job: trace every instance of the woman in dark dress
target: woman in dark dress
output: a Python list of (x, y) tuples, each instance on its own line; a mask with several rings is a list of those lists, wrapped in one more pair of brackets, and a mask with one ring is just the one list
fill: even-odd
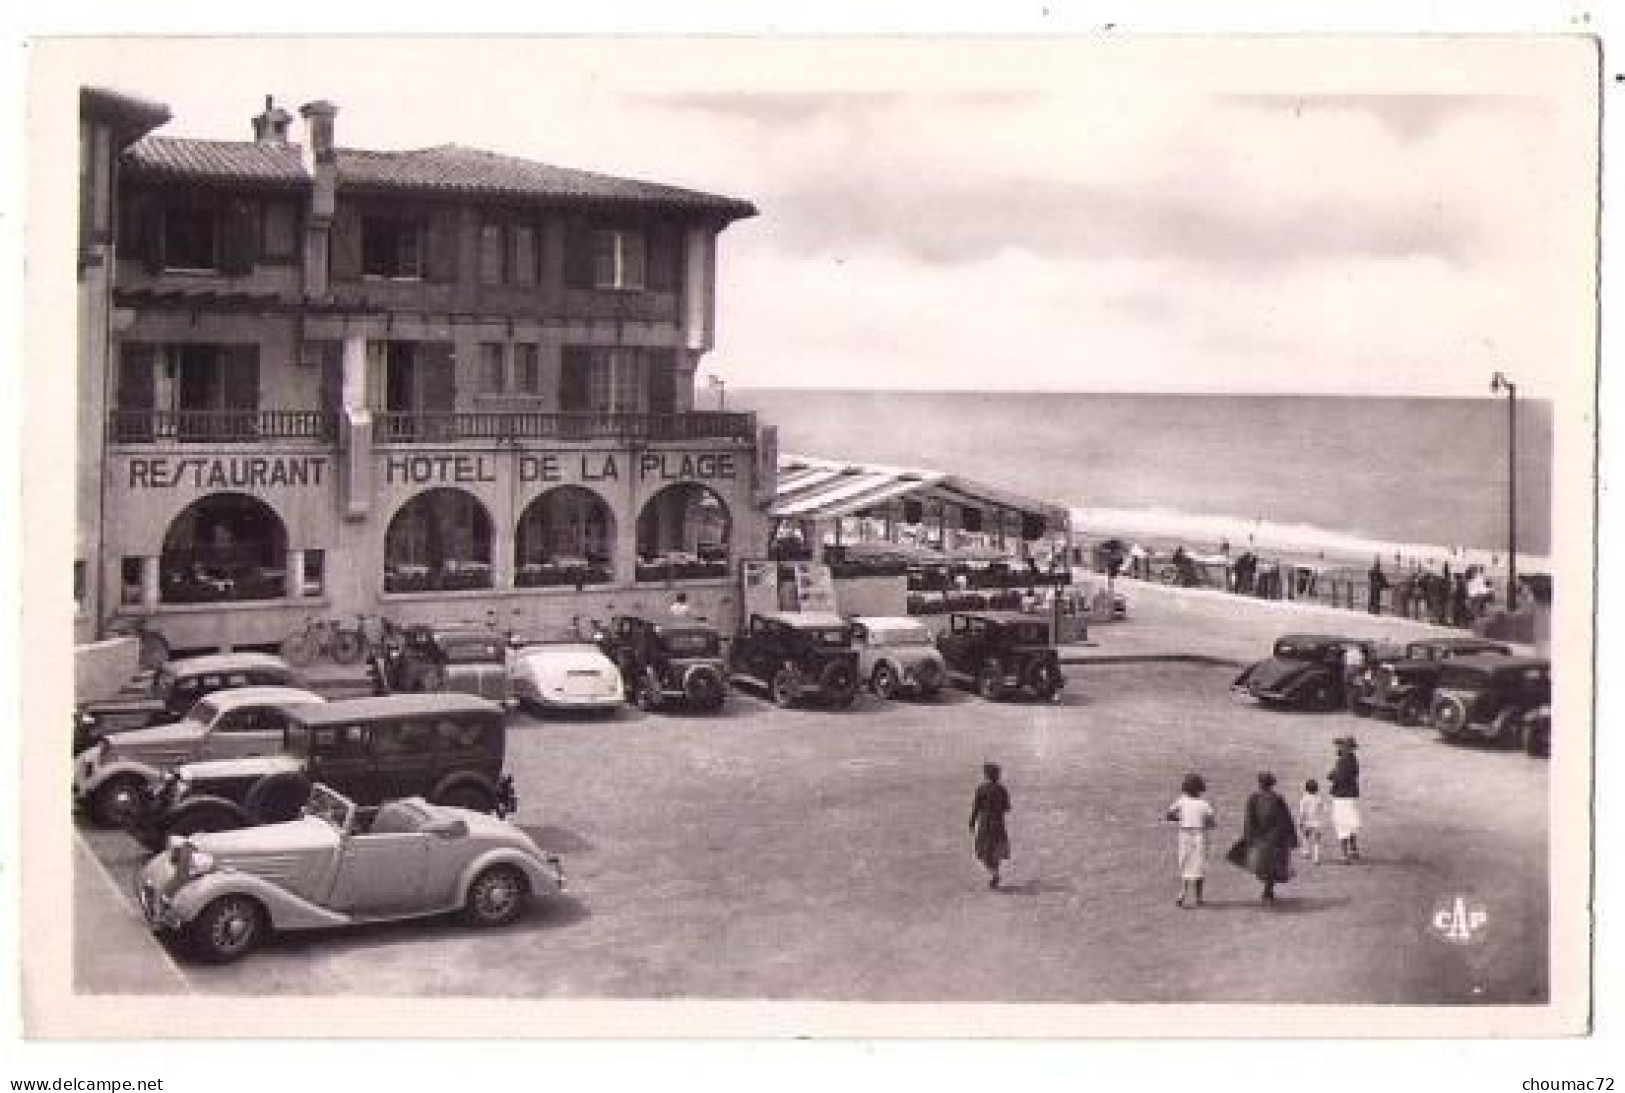
[(1258, 775), (1258, 789), (1247, 800), (1244, 813), (1243, 841), (1246, 847), (1246, 866), (1263, 884), (1261, 899), (1267, 903), (1275, 900), (1275, 885), (1290, 880), (1291, 851), (1298, 846), (1299, 840), (1291, 810), (1285, 801), (1275, 790), (1276, 778), (1267, 770)]
[(1002, 772), (997, 764), (987, 763), (983, 765), (984, 781), (975, 791), (969, 825), (974, 837), (974, 854), (990, 873), (989, 888), (997, 888), (1000, 883), (1000, 863), (1010, 858), (1010, 844), (1005, 822), (1005, 815), (1011, 808), (1009, 793), (1000, 780)]

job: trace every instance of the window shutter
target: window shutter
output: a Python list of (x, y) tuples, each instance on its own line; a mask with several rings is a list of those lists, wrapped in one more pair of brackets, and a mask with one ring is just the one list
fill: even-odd
[(670, 352), (655, 352), (650, 355), (649, 394), (649, 412), (655, 414), (671, 414), (676, 412), (676, 383), (675, 354)]
[(149, 343), (126, 343), (121, 348), (117, 389), (115, 393), (116, 404), (120, 410), (135, 411), (151, 411), (155, 405), (155, 383), (156, 346)]
[(222, 346), (221, 356), (223, 409), (232, 410), (257, 410), (259, 401), (259, 389), (258, 346), (254, 344)]
[(164, 270), (164, 224), (165, 210), (155, 199), (149, 205), (144, 221), (144, 245), (142, 249), (146, 268), (149, 273), (156, 274)]
[(366, 404), (369, 409), (378, 412), (386, 410), (386, 395), (387, 342), (380, 340), (369, 340), (366, 344), (366, 359), (365, 394)]
[(456, 218), (453, 209), (433, 210), (420, 221), (426, 234), (425, 245), (425, 276), (427, 280), (446, 283), (455, 281), (457, 275), (456, 252)]
[(456, 387), (452, 343), (424, 343), (419, 349), (424, 366), (420, 369), (421, 381), (421, 400), (419, 404), (426, 412), (447, 413), (454, 411)]
[(360, 211), (354, 204), (339, 202), (330, 230), (330, 275), (332, 279), (351, 281), (360, 280), (362, 264), (362, 227)]
[(649, 234), (648, 287), (651, 291), (674, 292), (680, 289), (682, 270), (682, 234), (675, 225), (661, 224), (653, 228)]
[(560, 409), (566, 412), (578, 412), (588, 408), (590, 375), (592, 365), (590, 349), (580, 346), (566, 346), (563, 352), (559, 398)]
[(572, 288), (591, 288), (593, 284), (593, 241), (591, 229), (584, 221), (577, 219), (569, 222), (566, 232), (564, 277), (566, 286)]
[(136, 191), (123, 198), (118, 207), (118, 233), (117, 246), (120, 258), (143, 259), (147, 258), (151, 232), (150, 221), (154, 214), (151, 195), (144, 191)]
[(238, 198), (228, 202), (221, 218), (222, 237), (221, 260), (223, 272), (233, 275), (243, 275), (252, 272), (256, 258), (257, 242), (257, 204), (250, 199)]

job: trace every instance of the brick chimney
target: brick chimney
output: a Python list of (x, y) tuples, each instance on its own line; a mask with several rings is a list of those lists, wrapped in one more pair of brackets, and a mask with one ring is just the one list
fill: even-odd
[(262, 144), (287, 144), (292, 115), (274, 104), (274, 96), (266, 95), (264, 102), (264, 112), (251, 119), (255, 142)]

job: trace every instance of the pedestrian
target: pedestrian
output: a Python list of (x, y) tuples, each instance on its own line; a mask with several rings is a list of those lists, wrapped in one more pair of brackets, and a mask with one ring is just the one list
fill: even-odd
[(1181, 889), (1175, 906), (1202, 906), (1209, 833), (1217, 824), (1215, 809), (1201, 797), (1207, 788), (1200, 774), (1190, 773), (1184, 779), (1181, 786), (1181, 796), (1166, 810), (1165, 819), (1178, 824), (1177, 855), (1181, 878)]
[(1375, 615), (1381, 613), (1382, 595), (1389, 585), (1388, 579), (1382, 568), (1380, 556), (1374, 559), (1373, 565), (1368, 572), (1368, 612)]
[(1258, 788), (1246, 801), (1242, 839), (1232, 848), (1230, 856), (1234, 861), (1239, 854), (1240, 863), (1262, 881), (1261, 901), (1268, 903), (1275, 902), (1275, 885), (1287, 882), (1291, 876), (1291, 852), (1298, 844), (1297, 830), (1290, 808), (1275, 790), (1276, 779), (1272, 772), (1264, 771), (1258, 774)]
[(1366, 654), (1364, 646), (1356, 641), (1348, 641), (1343, 649), (1342, 660), (1342, 670), (1343, 692), (1346, 699), (1356, 693), (1358, 683), (1366, 668)]
[(1329, 814), (1329, 804), (1320, 793), (1319, 783), (1314, 779), (1308, 779), (1298, 805), (1298, 818), (1304, 855), (1318, 865), (1321, 861), (1324, 827)]
[(1453, 625), (1464, 628), (1470, 625), (1470, 610), (1467, 580), (1464, 573), (1459, 572), (1455, 575), (1450, 598), (1451, 608), (1451, 620)]
[(974, 854), (987, 870), (990, 878), (988, 884), (989, 889), (997, 889), (1000, 884), (1000, 863), (1009, 859), (1012, 854), (1004, 816), (1011, 810), (1010, 794), (1001, 781), (1001, 769), (998, 764), (989, 762), (983, 765), (984, 780), (975, 790), (969, 824), (973, 837)]
[(668, 606), (668, 612), (672, 617), (685, 618), (690, 615), (691, 610), (686, 593), (678, 592)]
[(1337, 757), (1328, 776), (1332, 807), (1331, 814), (1344, 862), (1359, 861), (1358, 835), (1361, 825), (1358, 801), (1360, 795), (1358, 762), (1355, 752), (1358, 744), (1352, 736), (1336, 738)]

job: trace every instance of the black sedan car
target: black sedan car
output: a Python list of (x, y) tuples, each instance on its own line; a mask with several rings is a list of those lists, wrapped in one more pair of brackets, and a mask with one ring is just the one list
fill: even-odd
[(1368, 661), (1378, 645), (1373, 641), (1321, 634), (1287, 634), (1275, 641), (1270, 657), (1247, 668), (1232, 682), (1232, 693), (1267, 704), (1313, 710), (1334, 710), (1346, 705), (1348, 698), (1344, 684), (1344, 666), (1346, 650), (1357, 646)]

